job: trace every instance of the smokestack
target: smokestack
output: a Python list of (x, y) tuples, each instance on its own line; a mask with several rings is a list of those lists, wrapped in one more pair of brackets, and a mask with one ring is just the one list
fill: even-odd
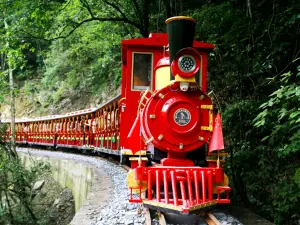
[[(168, 37), (169, 46), (170, 60), (170, 65), (171, 65), (178, 51), (184, 48), (191, 47), (192, 47), (194, 38), (195, 30), (196, 20), (190, 17), (180, 16), (175, 16), (177, 17), (172, 17), (166, 20)], [(173, 77), (171, 73), (170, 79), (174, 81), (174, 75)]]

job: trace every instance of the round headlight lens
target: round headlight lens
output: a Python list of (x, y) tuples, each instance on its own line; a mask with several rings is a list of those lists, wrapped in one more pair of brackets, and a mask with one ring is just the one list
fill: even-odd
[(193, 71), (194, 71), (194, 70), (196, 66), (196, 62), (194, 58), (195, 57), (193, 57), (189, 55), (184, 55), (179, 58), (178, 63), (179, 68), (182, 72), (189, 73)]

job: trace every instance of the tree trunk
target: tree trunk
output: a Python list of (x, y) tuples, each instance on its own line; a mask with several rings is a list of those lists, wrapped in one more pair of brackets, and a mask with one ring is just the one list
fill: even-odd
[(9, 81), (10, 93), (10, 97), (11, 115), (11, 136), (12, 134), (11, 143), (11, 148), (12, 152), (16, 155), (15, 135), (15, 96), (14, 89), (13, 74), (13, 70), (10, 65), (10, 63), (8, 63), (9, 71)]
[[(13, 157), (17, 157), (15, 141), (15, 97), (14, 88), (13, 73), (13, 69), (11, 64), (10, 55), (11, 54), (7, 54), (8, 70), (9, 78), (10, 96), (11, 115), (11, 134), (12, 136), (11, 141), (11, 145), (10, 152)], [(4, 25), (8, 36), (8, 29), (9, 27), (5, 19), (4, 20)], [(9, 50), (9, 42), (7, 37), (6, 44), (6, 46)], [(5, 13), (4, 14), (5, 16)]]
[(142, 22), (143, 20), (142, 28), (141, 32), (144, 37), (148, 37), (149, 35), (149, 12), (150, 0), (146, 0), (144, 1), (143, 10), (143, 15)]
[(166, 13), (166, 19), (171, 17), (172, 15), (172, 11), (171, 13), (172, 9), (171, 11), (170, 1), (168, 0), (163, 0), (163, 3), (165, 7)]

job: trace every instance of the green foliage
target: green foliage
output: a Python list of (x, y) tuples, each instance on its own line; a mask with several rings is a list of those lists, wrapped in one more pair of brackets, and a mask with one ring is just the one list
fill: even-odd
[(49, 165), (42, 162), (37, 161), (33, 161), (33, 165), (29, 168), (25, 168), (17, 157), (12, 157), (9, 153), (9, 146), (1, 141), (0, 150), (0, 199), (1, 199), (0, 206), (0, 224), (37, 224), (37, 219), (34, 214), (32, 210), (32, 204), (31, 204), (33, 197), (32, 186), (37, 180), (42, 173), (49, 170)]
[[(234, 102), (238, 99), (259, 98), (269, 94), (273, 89), (273, 85), (264, 86), (266, 77), (271, 77), (286, 71), (294, 70), (295, 64), (291, 63), (297, 58), (298, 47), (295, 44), (299, 38), (298, 25), (300, 20), (299, 16), (300, 3), (292, 1), (274, 1), (268, 0), (261, 4), (257, 1), (253, 1), (249, 10), (245, 4), (237, 1), (223, 1), (219, 3), (208, 4), (193, 12), (193, 17), (199, 21), (196, 27), (196, 38), (202, 41), (207, 41), (215, 44), (216, 48), (211, 55), (210, 62), (210, 80), (209, 84), (218, 94), (223, 102)], [(248, 11), (251, 10), (251, 17)]]
[[(299, 167), (296, 171), (294, 178), (295, 182), (300, 186), (300, 169)], [(298, 193), (298, 198), (300, 194), (300, 193)]]
[[(268, 135), (263, 138), (262, 141), (268, 140), (269, 144), (278, 146), (278, 154), (281, 156), (286, 156), (290, 154), (299, 152), (300, 150), (299, 145), (300, 147), (300, 88), (298, 84), (292, 81), (293, 76), (291, 72), (281, 75), (280, 83), (281, 87), (271, 94), (268, 101), (262, 104), (260, 107), (263, 111), (255, 118), (254, 122), (256, 127), (260, 127), (267, 126), (271, 128), (272, 132)], [(298, 79), (300, 76), (300, 67), (298, 67), (299, 70), (294, 79)]]
[(267, 135), (272, 129), (267, 127), (255, 129), (252, 124), (253, 119), (260, 113), (261, 109), (259, 108), (260, 102), (250, 100), (228, 105), (223, 113), (223, 117), (224, 131), (227, 149), (229, 150), (230, 156), (226, 164), (226, 169), (231, 181), (231, 185), (234, 189), (235, 199), (242, 201), (259, 213), (270, 219), (275, 221), (277, 224), (281, 224), (285, 221), (290, 220), (292, 216), (298, 213), (300, 200), (299, 201), (300, 186), (297, 186), (295, 180), (297, 179), (295, 173), (295, 168), (299, 168), (300, 163), (295, 154), (292, 154), (283, 156), (278, 153), (278, 147), (261, 142), (261, 138)]
[[(104, 87), (109, 86), (112, 82), (117, 88), (120, 84), (121, 70), (120, 48), (119, 47), (122, 37), (116, 33), (108, 33), (108, 30), (113, 28), (117, 31), (122, 32), (122, 27), (115, 25), (112, 28), (111, 23), (106, 23), (99, 25), (95, 23), (90, 23), (81, 28), (76, 31), (73, 36), (66, 39), (54, 41), (50, 52), (46, 55), (44, 76), (41, 83), (42, 85), (41, 89), (49, 90), (47, 101), (52, 102), (56, 104), (65, 98), (76, 98), (85, 93), (86, 96), (91, 95), (98, 95)], [(90, 30), (87, 34), (86, 30)], [(51, 92), (55, 92), (54, 96)]]
[(8, 95), (9, 92), (8, 77), (6, 72), (0, 72), (0, 103), (4, 103), (5, 101), (5, 96)]
[[(288, 212), (293, 211), (296, 213), (293, 208), (295, 204), (299, 205), (300, 201), (299, 171), (300, 161), (299, 163), (300, 143), (300, 92), (299, 85), (293, 81), (298, 79), (300, 76), (300, 67), (298, 67), (298, 72), (295, 76), (290, 72), (281, 75), (281, 79), (279, 81), (280, 87), (270, 95), (268, 100), (260, 106), (261, 111), (254, 120), (254, 126), (259, 128), (268, 130), (267, 135), (262, 138), (261, 142), (266, 142), (273, 150), (278, 160), (286, 162), (286, 165), (279, 170), (279, 175), (284, 172), (283, 177), (279, 177), (277, 185), (273, 192), (277, 193), (273, 195), (273, 207), (279, 214), (279, 218), (276, 216), (276, 222), (280, 223), (282, 219), (281, 217), (283, 213), (287, 214)], [(274, 83), (275, 78), (270, 80)]]

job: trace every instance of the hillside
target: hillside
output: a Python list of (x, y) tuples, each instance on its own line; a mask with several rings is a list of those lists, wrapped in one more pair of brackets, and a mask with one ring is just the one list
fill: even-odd
[[(16, 99), (16, 117), (31, 116), (38, 116), (60, 114), (81, 109), (93, 107), (97, 106), (118, 94), (119, 90), (121, 75), (121, 40), (129, 37), (121, 32), (119, 35), (110, 33), (106, 30), (110, 29), (111, 24), (105, 22), (102, 27), (95, 23), (90, 23), (80, 28), (70, 37), (53, 41), (49, 44), (44, 42), (45, 49), (34, 49), (34, 52), (28, 52), (24, 55), (28, 58), (23, 70), (19, 71), (15, 74), (15, 80), (18, 91)], [(9, 105), (2, 105), (1, 110), (3, 115), (9, 115)], [(10, 99), (6, 98), (7, 102)], [(118, 26), (114, 26), (118, 29)]]

